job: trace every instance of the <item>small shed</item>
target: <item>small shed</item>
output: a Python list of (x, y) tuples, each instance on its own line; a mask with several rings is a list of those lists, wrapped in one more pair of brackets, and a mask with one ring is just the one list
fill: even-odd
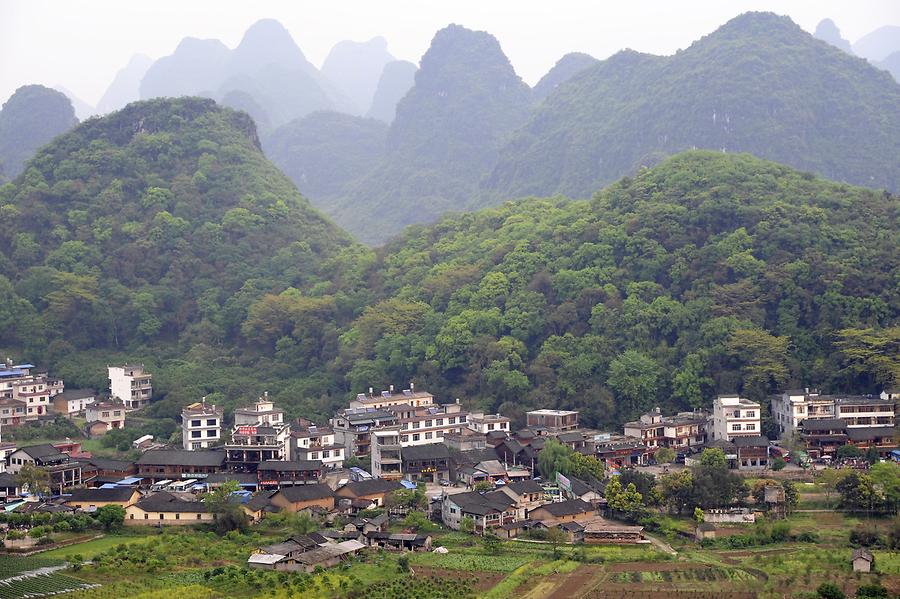
[(874, 556), (871, 551), (865, 548), (853, 549), (851, 558), (852, 566), (854, 572), (871, 572), (874, 568)]
[(698, 542), (707, 539), (716, 539), (716, 527), (714, 524), (706, 522), (702, 522), (697, 525), (695, 533), (695, 537)]

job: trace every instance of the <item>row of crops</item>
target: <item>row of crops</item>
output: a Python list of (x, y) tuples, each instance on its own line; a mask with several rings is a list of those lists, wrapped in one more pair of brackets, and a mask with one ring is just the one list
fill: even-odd
[(61, 560), (36, 556), (0, 556), (0, 579), (4, 579), (12, 577), (22, 573), (40, 569), (41, 568), (63, 565), (63, 561)]
[(0, 599), (20, 599), (38, 597), (44, 597), (81, 589), (89, 588), (95, 586), (69, 576), (54, 573), (20, 578), (8, 579), (0, 581)]

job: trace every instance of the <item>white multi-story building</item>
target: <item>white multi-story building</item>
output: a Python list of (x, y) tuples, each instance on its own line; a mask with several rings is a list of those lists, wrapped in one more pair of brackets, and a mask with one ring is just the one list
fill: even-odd
[(223, 410), (214, 404), (207, 404), (204, 397), (203, 401), (190, 404), (182, 409), (182, 426), (183, 448), (187, 450), (204, 449), (221, 444), (221, 434), (223, 419)]
[(144, 371), (143, 365), (126, 365), (119, 366), (108, 366), (108, 372), (111, 396), (122, 401), (126, 409), (131, 410), (141, 409), (150, 403), (152, 393), (151, 374)]
[(806, 389), (794, 391), (788, 391), (781, 395), (772, 398), (771, 403), (773, 416), (784, 437), (796, 431), (804, 420), (825, 420), (838, 419), (843, 421), (848, 428), (877, 427), (893, 427), (895, 423), (895, 414), (897, 399), (887, 392), (883, 392), (880, 397), (841, 395), (821, 395), (813, 390)]
[(896, 401), (892, 399), (884, 399), (880, 397), (860, 396), (841, 396), (835, 398), (835, 417), (844, 420), (848, 429), (867, 427), (887, 427), (894, 428), (895, 422)]
[(481, 434), (486, 434), (493, 431), (498, 431), (509, 432), (510, 428), (510, 419), (497, 413), (495, 414), (485, 414), (480, 412), (476, 412), (469, 415), (467, 421), (467, 427), (471, 430)]
[(835, 419), (834, 400), (832, 396), (820, 395), (816, 390), (812, 390), (808, 389), (789, 390), (780, 395), (772, 396), (770, 408), (774, 420), (778, 425), (783, 438), (792, 435), (800, 426), (803, 421), (809, 419)]
[(67, 390), (52, 397), (51, 400), (52, 406), (55, 413), (69, 417), (83, 413), (89, 405), (95, 403), (96, 395), (92, 390), (77, 390)]
[(467, 428), (468, 412), (463, 410), (458, 402), (438, 406), (432, 405), (417, 407), (405, 404), (388, 407), (387, 411), (394, 413), (397, 417), (400, 428), (400, 444), (404, 447), (434, 443), (441, 443), (446, 434), (460, 434), (463, 429)]
[(325, 468), (330, 469), (342, 468), (345, 457), (345, 447), (336, 442), (335, 433), (331, 428), (319, 426), (307, 421), (303, 421), (291, 426), (290, 445), (290, 459), (300, 461), (320, 461)]
[(653, 450), (663, 447), (667, 447), (677, 451), (705, 444), (706, 438), (706, 430), (709, 416), (704, 412), (682, 412), (672, 416), (663, 416), (658, 406), (651, 412), (641, 415), (640, 420), (624, 423), (624, 436), (638, 438), (647, 448)]
[(8, 408), (8, 416), (15, 412), (20, 413), (19, 420), (5, 417), (4, 421), (7, 425), (36, 420), (43, 417), (52, 416), (54, 412), (53, 408), (52, 399), (64, 390), (63, 380), (51, 378), (45, 373), (33, 373), (34, 364), (23, 364), (15, 365), (8, 359), (0, 367), (0, 400), (12, 399), (22, 405), (22, 410), (16, 410), (13, 405)]
[(713, 412), (711, 418), (711, 426), (707, 428), (711, 435), (710, 440), (722, 440), (731, 441), (736, 437), (761, 435), (761, 407), (759, 403), (734, 395), (720, 395), (713, 401)]

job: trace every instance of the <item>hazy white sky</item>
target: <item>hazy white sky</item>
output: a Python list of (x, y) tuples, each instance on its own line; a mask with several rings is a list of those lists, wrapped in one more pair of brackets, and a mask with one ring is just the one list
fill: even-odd
[(343, 39), (365, 40), (380, 34), (387, 38), (392, 55), (416, 62), (427, 48), (435, 31), (452, 22), (495, 34), (520, 76), (532, 85), (565, 53), (578, 50), (602, 59), (625, 47), (658, 54), (669, 54), (708, 33), (732, 17), (749, 10), (767, 10), (788, 15), (803, 28), (811, 32), (821, 18), (832, 17), (851, 43), (882, 24), (900, 25), (900, 0), (443, 0), (281, 0), (0, 0), (0, 103), (19, 86), (31, 83), (63, 86), (90, 104), (96, 104), (115, 74), (135, 52), (157, 58), (171, 53), (183, 37), (217, 38), (233, 48), (246, 28), (260, 18), (276, 18), (285, 25), (311, 62), (319, 67), (333, 44)]

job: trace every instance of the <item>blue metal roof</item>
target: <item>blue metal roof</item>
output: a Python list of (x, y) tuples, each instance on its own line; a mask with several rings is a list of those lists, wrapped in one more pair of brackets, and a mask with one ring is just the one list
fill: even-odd
[(128, 477), (116, 482), (115, 485), (129, 486), (139, 484), (143, 480), (142, 477)]
[(417, 485), (411, 481), (405, 480), (400, 480), (399, 483), (407, 489), (415, 490), (417, 487)]
[(10, 369), (0, 370), (0, 377), (19, 376), (24, 374), (24, 370), (14, 368)]

